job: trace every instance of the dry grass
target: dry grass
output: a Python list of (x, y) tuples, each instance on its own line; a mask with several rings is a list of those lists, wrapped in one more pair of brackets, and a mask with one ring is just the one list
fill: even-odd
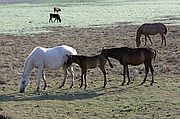
[[(34, 69), (31, 75), (31, 82), (25, 94), (18, 94), (18, 85), (20, 76), (18, 73), (22, 71), (23, 64), (27, 55), (31, 52), (34, 47), (38, 46), (51, 47), (62, 44), (70, 45), (76, 49), (79, 54), (88, 55), (96, 55), (104, 47), (119, 47), (124, 46), (135, 47), (135, 42), (134, 42), (136, 31), (138, 26), (132, 26), (124, 24), (115, 27), (95, 28), (65, 28), (59, 27), (47, 28), (53, 31), (51, 32), (28, 36), (29, 35), (22, 36), (0, 35), (0, 114), (15, 118), (25, 118), (29, 119), (36, 118), (48, 119), (59, 118), (88, 118), (92, 119), (107, 118), (126, 118), (141, 119), (148, 118), (146, 119), (157, 118), (178, 118), (180, 115), (180, 83), (179, 79), (180, 71), (180, 40), (179, 26), (168, 26), (167, 43), (167, 47), (163, 48), (160, 48), (161, 39), (159, 35), (152, 37), (157, 53), (157, 57), (153, 64), (155, 68), (155, 82), (154, 86), (149, 86), (151, 78), (149, 75), (148, 80), (143, 86), (139, 86), (144, 76), (144, 66), (142, 65), (135, 67), (129, 67), (132, 79), (135, 77), (132, 84), (128, 86), (120, 86), (122, 79), (120, 72), (122, 72), (122, 66), (116, 61), (112, 59), (114, 66), (111, 70), (107, 64), (106, 68), (108, 73), (107, 77), (108, 83), (105, 89), (102, 88), (103, 84), (103, 73), (98, 69), (89, 70), (87, 76), (88, 85), (87, 90), (79, 89), (80, 70), (79, 66), (75, 66), (76, 75), (75, 86), (73, 89), (69, 89), (69, 80), (63, 89), (57, 89), (63, 78), (62, 70), (56, 71), (46, 70), (47, 81), (49, 85), (46, 92), (42, 91), (40, 95), (37, 95), (33, 93), (36, 88), (36, 69)], [(143, 71), (143, 74), (138, 75), (138, 71)]]

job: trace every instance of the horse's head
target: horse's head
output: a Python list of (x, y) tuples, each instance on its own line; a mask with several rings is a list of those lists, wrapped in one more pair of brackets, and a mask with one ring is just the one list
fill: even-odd
[(101, 54), (106, 55), (107, 55), (107, 49), (102, 49), (101, 52)]
[(67, 67), (68, 67), (73, 63), (73, 59), (72, 55), (65, 55), (69, 58), (68, 59), (66, 63)]
[(22, 74), (20, 81), (20, 93), (24, 93), (25, 92), (25, 88), (28, 86), (29, 82), (29, 76), (23, 76)]

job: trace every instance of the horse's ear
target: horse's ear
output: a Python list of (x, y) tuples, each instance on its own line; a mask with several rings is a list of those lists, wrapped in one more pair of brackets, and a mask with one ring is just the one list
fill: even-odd
[(71, 56), (66, 54), (66, 55), (69, 59), (70, 57)]
[(72, 58), (72, 55), (67, 55), (67, 54), (65, 55), (69, 58)]

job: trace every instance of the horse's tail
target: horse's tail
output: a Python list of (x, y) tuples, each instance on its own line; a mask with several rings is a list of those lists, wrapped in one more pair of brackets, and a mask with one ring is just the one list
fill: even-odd
[(154, 61), (155, 61), (157, 53), (155, 49), (153, 49), (154, 53)]
[(155, 49), (151, 47), (146, 47), (149, 49), (152, 51), (153, 51), (154, 56), (153, 57), (155, 61), (156, 57), (157, 53)]
[(162, 33), (166, 35), (167, 33), (167, 27), (163, 24), (162, 23), (161, 24), (164, 28), (164, 32)]
[(164, 24), (165, 29), (164, 33), (166, 36), (167, 32), (167, 28)]
[(106, 55), (105, 57), (107, 60), (111, 68), (113, 68), (113, 66), (110, 60)]

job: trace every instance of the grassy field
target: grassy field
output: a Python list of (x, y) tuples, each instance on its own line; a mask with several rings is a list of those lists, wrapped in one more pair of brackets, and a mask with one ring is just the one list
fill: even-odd
[(87, 90), (78, 89), (77, 87), (73, 89), (65, 89), (61, 90), (54, 88), (48, 88), (48, 95), (46, 94), (37, 95), (33, 94), (29, 91), (25, 94), (19, 94), (11, 90), (17, 90), (17, 86), (11, 87), (8, 92), (0, 96), (1, 98), (0, 100), (1, 112), (6, 115), (19, 119), (30, 119), (34, 118), (55, 119), (61, 118), (84, 119), (84, 118), (91, 119), (106, 119), (113, 118), (136, 119), (138, 118), (143, 119), (160, 118), (164, 118), (178, 119), (180, 115), (180, 97), (179, 82), (178, 78), (172, 77), (162, 78), (156, 77), (156, 84), (150, 87), (147, 83), (145, 86), (138, 86), (141, 79), (136, 79), (140, 81), (138, 81), (129, 86), (119, 86), (120, 82), (115, 80), (108, 82), (108, 85), (106, 89), (101, 88), (103, 83), (99, 81), (94, 82), (94, 84), (89, 85)]
[[(57, 26), (80, 27), (86, 27), (101, 26), (116, 25), (120, 22), (127, 22), (131, 24), (141, 24), (145, 22), (160, 22), (172, 24), (180, 24), (180, 11), (179, 6), (180, 2), (177, 0), (169, 1), (171, 0), (150, 0), (152, 1), (133, 0), (129, 1), (125, 0), (70, 0), (55, 0), (49, 1), (39, 0), (35, 1), (31, 0), (28, 2), (24, 2), (13, 4), (0, 4), (0, 9), (1, 19), (0, 28), (1, 26), (0, 33), (3, 34), (24, 34), (44, 32), (48, 32), (50, 30), (43, 28), (49, 26)], [(53, 6), (59, 6), (63, 9), (61, 13), (62, 23), (49, 23), (49, 13), (53, 13)]]
[[(155, 82), (153, 86), (149, 86), (151, 79), (151, 75), (148, 76), (147, 81), (144, 86), (139, 86), (143, 79), (144, 78), (144, 66), (142, 65), (135, 67), (129, 66), (132, 83), (128, 86), (121, 86), (123, 77), (119, 74), (122, 72), (122, 66), (118, 64), (118, 62), (112, 59), (114, 68), (110, 69), (108, 65), (106, 66), (108, 83), (105, 89), (102, 88), (103, 84), (103, 77), (102, 72), (98, 69), (89, 70), (87, 76), (88, 85), (87, 90), (79, 89), (80, 69), (79, 67), (75, 65), (75, 83), (73, 89), (69, 89), (70, 83), (69, 78), (63, 89), (58, 89), (58, 87), (62, 81), (63, 77), (62, 70), (56, 71), (46, 70), (46, 72), (48, 87), (46, 91), (41, 91), (40, 96), (34, 93), (36, 86), (37, 70), (34, 69), (31, 75), (31, 82), (27, 89), (25, 94), (18, 93), (19, 89), (19, 84), (20, 74), (17, 73), (22, 71), (23, 64), (25, 59), (32, 49), (37, 46), (52, 47), (58, 44), (66, 44), (72, 46), (77, 50), (79, 54), (88, 55), (93, 55), (98, 53), (102, 47), (114, 47), (127, 46), (134, 47), (134, 43), (135, 32), (138, 26), (120, 25), (116, 27), (86, 28), (71, 28), (53, 27), (49, 28), (53, 32), (39, 34), (32, 36), (26, 35), (22, 36), (6, 35), (1, 35), (0, 66), (1, 77), (0, 88), (0, 114), (9, 116), (15, 119), (33, 119), (31, 118), (40, 119), (59, 119), (63, 118), (72, 119), (76, 118), (79, 119), (107, 119), (111, 118), (132, 119), (150, 119), (154, 118), (169, 119), (178, 119), (180, 115), (180, 82), (179, 78), (180, 74), (180, 66), (179, 59), (180, 61), (179, 33), (180, 27), (168, 26), (167, 47), (163, 48), (160, 47), (160, 39), (159, 35), (152, 37), (157, 53), (157, 57), (153, 64), (155, 69)], [(137, 73), (139, 72), (143, 72), (142, 74)]]
[[(49, 0), (28, 0), (28, 2), (13, 3), (0, 4), (0, 15), (1, 13), (0, 31), (0, 116), (7, 116), (13, 119), (103, 119), (108, 119), (112, 118), (119, 119), (179, 119), (180, 115), (180, 35), (179, 6), (180, 2), (177, 0), (154, 0), (148, 1), (136, 0), (52, 0), (50, 3)], [(134, 66), (129, 66), (130, 74), (132, 80), (130, 85), (121, 86), (123, 78), (121, 74), (122, 70), (122, 66), (115, 60), (111, 59), (114, 66), (113, 70), (107, 65), (106, 67), (108, 83), (106, 88), (103, 88), (103, 75), (99, 68), (88, 70), (87, 77), (88, 86), (86, 90), (79, 89), (80, 79), (80, 68), (75, 64), (75, 83), (73, 89), (69, 89), (70, 83), (69, 76), (65, 85), (61, 90), (57, 88), (62, 83), (63, 75), (62, 68), (58, 71), (46, 70), (46, 75), (48, 86), (46, 91), (41, 90), (40, 95), (35, 94), (37, 74), (37, 69), (33, 70), (30, 77), (31, 81), (24, 94), (19, 93), (19, 81), (25, 59), (35, 46), (52, 47), (62, 44), (69, 45), (75, 48), (79, 54), (86, 55), (96, 55), (103, 48), (119, 47), (124, 46), (135, 47), (135, 38), (137, 29), (143, 22), (164, 22), (168, 29), (166, 37), (167, 41), (167, 47), (160, 47), (161, 39), (160, 35), (151, 36), (154, 46), (157, 51), (157, 56), (153, 64), (155, 71), (155, 82), (153, 86), (150, 86), (151, 74), (149, 74), (146, 83), (141, 86), (139, 85), (142, 81), (144, 77), (144, 65)], [(49, 15), (54, 5), (62, 6), (62, 23), (48, 23)], [(142, 36), (142, 46), (144, 43), (144, 39)], [(43, 87), (43, 81), (40, 86)]]

